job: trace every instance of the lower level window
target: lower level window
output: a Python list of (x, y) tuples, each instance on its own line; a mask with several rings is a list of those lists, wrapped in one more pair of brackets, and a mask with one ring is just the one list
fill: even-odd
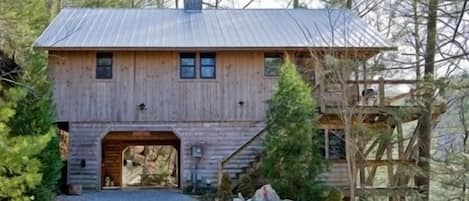
[(328, 130), (328, 151), (329, 159), (334, 160), (345, 160), (346, 158), (345, 139), (345, 135), (343, 130), (339, 129), (337, 130)]
[(320, 145), (320, 150), (324, 155), (326, 159), (335, 160), (344, 160), (346, 159), (345, 138), (345, 134), (343, 129), (328, 129), (327, 130), (323, 130), (319, 131), (321, 132), (319, 136), (323, 137), (324, 141), (323, 142), (321, 147)]

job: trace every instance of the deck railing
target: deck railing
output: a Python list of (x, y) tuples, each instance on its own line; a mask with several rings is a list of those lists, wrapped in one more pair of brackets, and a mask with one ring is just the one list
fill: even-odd
[[(348, 93), (348, 102), (353, 105), (366, 106), (378, 106), (382, 107), (386, 106), (390, 106), (401, 100), (414, 98), (417, 94), (417, 84), (422, 81), (416, 80), (401, 80), (403, 79), (386, 80), (382, 77), (376, 80), (350, 80), (346, 81)], [(327, 83), (325, 87), (320, 87), (320, 94), (319, 92), (321, 112), (323, 111), (329, 106), (333, 106), (334, 102), (340, 102), (342, 94), (336, 94), (335, 97), (332, 93), (325, 91), (328, 88)], [(437, 81), (437, 86), (440, 96), (444, 96), (445, 90), (443, 81)], [(399, 87), (406, 88), (401, 92), (397, 92), (393, 93), (387, 92), (387, 89), (395, 89), (395, 87)], [(328, 101), (326, 97), (330, 96)], [(399, 104), (404, 105), (404, 103), (396, 103)]]

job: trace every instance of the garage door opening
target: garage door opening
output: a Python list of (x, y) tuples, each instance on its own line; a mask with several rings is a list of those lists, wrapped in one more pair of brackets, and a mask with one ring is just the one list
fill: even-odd
[(102, 143), (102, 158), (101, 183), (102, 189), (137, 188), (178, 188), (180, 179), (180, 140), (174, 133), (170, 132), (111, 132), (104, 137)]
[(177, 151), (175, 147), (168, 145), (152, 145), (140, 146), (130, 146), (124, 149), (123, 154), (123, 173), (122, 175), (123, 187), (147, 187), (170, 188), (176, 188), (177, 186), (178, 173), (177, 160)]

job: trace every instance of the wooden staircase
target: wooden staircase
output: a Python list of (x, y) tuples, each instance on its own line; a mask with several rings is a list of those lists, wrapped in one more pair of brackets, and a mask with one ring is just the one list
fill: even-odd
[(241, 174), (245, 173), (248, 169), (254, 166), (257, 161), (258, 163), (258, 158), (263, 149), (263, 139), (264, 129), (263, 129), (247, 141), (236, 149), (231, 153), (218, 162), (218, 171), (217, 175), (218, 179), (218, 184), (220, 184), (223, 174), (228, 174), (233, 183), (237, 183), (241, 175)]

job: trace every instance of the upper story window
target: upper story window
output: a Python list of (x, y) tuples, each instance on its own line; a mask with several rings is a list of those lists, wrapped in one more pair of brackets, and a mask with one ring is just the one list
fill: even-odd
[(280, 72), (280, 68), (283, 62), (283, 58), (282, 54), (265, 54), (264, 57), (264, 75), (267, 76), (278, 76)]
[(192, 79), (196, 78), (196, 54), (194, 53), (181, 53), (180, 56), (180, 78), (185, 79)]
[(97, 53), (96, 56), (96, 79), (112, 79), (112, 72), (113, 58), (113, 54), (111, 53)]
[(205, 79), (212, 79), (216, 78), (216, 54), (214, 53), (201, 53), (200, 56), (200, 78)]

